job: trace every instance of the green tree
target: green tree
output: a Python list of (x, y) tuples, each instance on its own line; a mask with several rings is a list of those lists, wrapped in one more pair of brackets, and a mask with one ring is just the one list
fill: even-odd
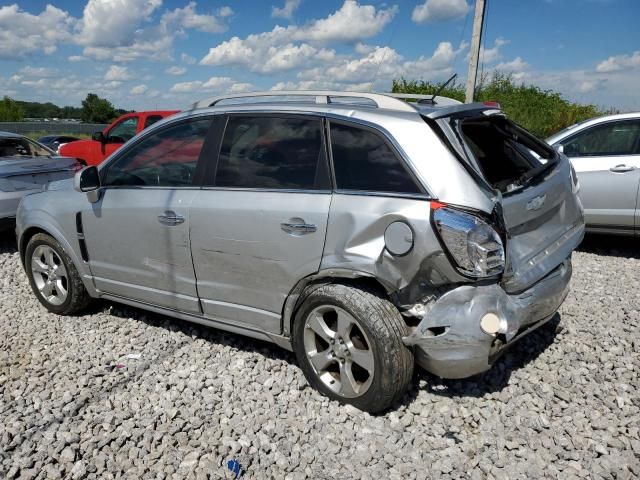
[(3, 96), (5, 97), (0, 102), (0, 121), (11, 122), (21, 121), (24, 116), (22, 108), (13, 100), (7, 96)]
[(116, 115), (113, 105), (107, 100), (101, 98), (95, 94), (89, 93), (86, 98), (82, 103), (81, 117), (82, 121), (90, 123), (109, 123)]
[[(593, 105), (573, 103), (563, 98), (560, 93), (549, 90), (543, 90), (534, 85), (516, 84), (511, 75), (495, 71), (490, 78), (483, 78), (477, 87), (475, 97), (477, 101), (496, 101), (510, 118), (539, 137), (544, 138), (570, 125), (605, 113)], [(439, 84), (430, 82), (401, 79), (393, 81), (392, 92), (424, 94), (436, 93)], [(441, 95), (463, 101), (465, 96), (464, 87), (458, 83), (454, 83), (443, 90)]]

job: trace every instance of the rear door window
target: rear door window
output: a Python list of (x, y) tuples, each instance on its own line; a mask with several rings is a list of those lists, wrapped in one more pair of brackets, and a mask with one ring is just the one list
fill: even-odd
[(330, 185), (322, 132), (322, 122), (319, 118), (287, 116), (245, 116), (240, 115), (229, 117), (223, 137), (214, 184), (219, 187), (280, 189), (329, 189)]
[(640, 140), (640, 121), (636, 120), (630, 120), (626, 121), (618, 121), (610, 122), (592, 127), (578, 133), (566, 140), (562, 142), (563, 147), (563, 152), (569, 157), (630, 155), (640, 153), (638, 144)]
[(422, 193), (415, 181), (396, 154), (381, 135), (371, 130), (355, 126), (331, 122), (330, 131), (332, 154), (337, 189), (358, 191), (392, 193), (406, 193), (411, 194)]

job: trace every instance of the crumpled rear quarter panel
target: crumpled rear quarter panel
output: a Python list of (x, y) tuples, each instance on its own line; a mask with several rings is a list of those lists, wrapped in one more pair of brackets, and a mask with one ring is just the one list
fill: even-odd
[[(430, 222), (430, 204), (428, 200), (387, 196), (334, 194), (331, 206), (325, 247), (321, 265), (321, 271), (335, 268), (351, 270), (367, 274), (379, 280), (389, 293), (397, 294), (399, 303), (416, 301), (410, 297), (419, 297), (439, 286), (464, 281), (462, 277), (453, 269), (432, 229)], [(385, 247), (384, 235), (388, 225), (396, 221), (406, 222), (413, 231), (413, 247), (405, 256), (394, 256)]]

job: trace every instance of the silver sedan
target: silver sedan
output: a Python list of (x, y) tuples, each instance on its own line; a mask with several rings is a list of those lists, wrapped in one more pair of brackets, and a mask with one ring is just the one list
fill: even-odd
[(14, 133), (0, 132), (0, 227), (5, 227), (12, 224), (19, 202), (24, 195), (40, 190), (51, 181), (60, 180), (72, 177), (81, 166), (76, 159), (56, 156), (55, 152), (44, 146), (23, 136)]
[(640, 233), (640, 208), (638, 195), (640, 184), (640, 112), (599, 117), (572, 126), (550, 137), (547, 142), (563, 152), (571, 161), (576, 171), (580, 185), (580, 197), (583, 204), (587, 229), (596, 232), (632, 235)]

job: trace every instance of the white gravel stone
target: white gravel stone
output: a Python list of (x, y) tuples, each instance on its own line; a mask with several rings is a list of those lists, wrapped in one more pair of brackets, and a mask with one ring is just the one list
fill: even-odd
[(421, 371), (406, 396), (386, 414), (373, 416), (328, 400), (309, 387), (291, 354), (272, 345), (115, 304), (102, 304), (81, 317), (60, 317), (47, 313), (31, 293), (10, 233), (0, 240), (0, 478), (104, 479), (127, 478), (231, 478), (225, 462), (236, 458), (246, 471), (244, 478), (328, 479), (333, 478), (586, 478), (637, 478), (640, 474), (640, 250), (633, 242), (612, 237), (590, 238), (575, 255), (572, 289), (560, 311), (561, 322), (554, 321), (515, 344), (489, 372), (477, 378), (447, 382)]

